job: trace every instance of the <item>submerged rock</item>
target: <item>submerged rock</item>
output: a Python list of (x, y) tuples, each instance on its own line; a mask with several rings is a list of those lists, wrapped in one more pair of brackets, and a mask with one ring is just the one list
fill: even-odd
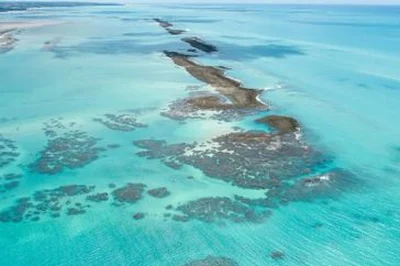
[(158, 198), (162, 198), (166, 197), (170, 195), (170, 193), (166, 187), (162, 187), (160, 188), (152, 189), (148, 191), (148, 194), (154, 197)]
[(171, 23), (167, 21), (158, 18), (154, 18), (156, 19), (152, 19), (156, 22), (170, 34), (173, 35), (179, 35), (185, 32), (185, 30), (175, 29), (172, 28), (174, 25)]
[(321, 168), (324, 164), (328, 164), (330, 160), (317, 151), (306, 145), (298, 139), (295, 134), (273, 135), (259, 131), (249, 131), (247, 132), (234, 132), (217, 137), (207, 142), (190, 144), (182, 143), (169, 145), (162, 141), (149, 140), (135, 141), (134, 145), (147, 150), (138, 153), (138, 155), (152, 159), (158, 158), (168, 161), (172, 161), (183, 164), (190, 165), (203, 171), (207, 176), (223, 180), (239, 187), (257, 189), (267, 189), (273, 187), (277, 180), (293, 178), (303, 174), (310, 174), (310, 169), (317, 168)]
[(14, 141), (6, 138), (0, 134), (0, 168), (7, 166), (16, 161), (20, 154), (19, 154), (17, 146), (16, 146)]
[(68, 208), (67, 211), (67, 215), (77, 215), (84, 214), (86, 211), (84, 209), (78, 208)]
[[(65, 186), (61, 186), (57, 188), (40, 190), (35, 192), (32, 197), (27, 197), (16, 200), (14, 205), (0, 213), (0, 222), (20, 222), (24, 220), (29, 220), (34, 214), (35, 218), (33, 221), (46, 215), (52, 218), (60, 217), (59, 213), (63, 208), (62, 200), (66, 198), (72, 198), (87, 194), (93, 191), (94, 186), (78, 185), (67, 185)], [(87, 207), (78, 202), (74, 205), (79, 208), (71, 208), (67, 210), (67, 215), (83, 214)], [(64, 205), (68, 205), (69, 200), (67, 200)]]
[[(104, 149), (97, 147), (98, 139), (90, 136), (86, 133), (81, 131), (76, 130), (62, 133), (61, 136), (50, 137), (44, 150), (39, 153), (39, 157), (34, 163), (30, 164), (30, 168), (35, 172), (52, 175), (60, 173), (66, 168), (73, 169), (83, 167), (99, 158), (99, 154)], [(60, 124), (56, 124), (56, 127), (63, 128), (64, 126)]]
[(194, 260), (183, 265), (181, 266), (239, 266), (239, 264), (235, 261), (232, 259), (227, 257), (223, 257), (207, 256), (206, 258), (197, 260)]
[(278, 132), (283, 134), (295, 132), (299, 130), (300, 129), (300, 125), (297, 120), (291, 117), (274, 115), (270, 115), (256, 120), (256, 122), (268, 125), (269, 126), (276, 129)]
[(102, 192), (104, 193), (99, 193), (90, 195), (85, 198), (89, 201), (97, 202), (108, 201), (109, 197), (108, 198), (108, 193), (106, 192)]
[(194, 48), (196, 48), (202, 51), (207, 53), (218, 52), (218, 51), (217, 47), (213, 45), (206, 42), (200, 38), (198, 37), (186, 37), (188, 38), (183, 38), (182, 40), (190, 45)]
[(140, 212), (135, 214), (134, 213), (133, 218), (135, 220), (141, 220), (145, 218), (145, 214)]
[(270, 255), (272, 259), (277, 260), (285, 259), (284, 258), (285, 256), (284, 252), (280, 251), (275, 251), (271, 252), (271, 255)]
[(191, 94), (188, 98), (176, 100), (169, 105), (167, 110), (161, 112), (161, 115), (176, 120), (180, 121), (188, 119), (214, 119), (224, 121), (241, 120), (244, 116), (256, 114), (261, 111), (258, 109), (243, 108), (236, 106), (220, 95), (206, 92), (197, 92)]
[(6, 180), (12, 180), (19, 179), (23, 177), (24, 176), (20, 174), (16, 174), (12, 173), (11, 174), (7, 174), (2, 177)]
[(19, 183), (19, 181), (13, 181), (3, 184), (3, 186), (5, 190), (11, 190), (17, 187), (18, 187)]
[(32, 205), (28, 199), (21, 199), (16, 201), (16, 205), (9, 208), (5, 210), (0, 212), (0, 222), (12, 222), (17, 223), (23, 221), (24, 217), (24, 216), (27, 211)]
[(146, 186), (146, 185), (138, 183), (137, 184), (129, 183), (126, 186), (116, 189), (112, 192), (112, 194), (115, 200), (121, 203), (130, 203), (130, 204), (134, 203), (142, 198), (142, 195)]
[(147, 127), (147, 125), (142, 123), (138, 122), (136, 117), (131, 114), (121, 114), (117, 115), (113, 114), (105, 114), (104, 117), (106, 118), (97, 118), (93, 119), (93, 121), (98, 122), (110, 129), (119, 131), (128, 132), (136, 130), (138, 128), (142, 128)]
[(182, 216), (174, 215), (174, 220), (178, 221), (194, 219), (209, 223), (216, 222), (220, 220), (229, 220), (238, 223), (245, 222), (260, 223), (270, 214), (267, 212), (259, 212), (239, 202), (226, 197), (210, 197), (208, 198), (201, 198), (197, 200), (190, 201), (177, 207), (176, 210), (182, 212)]
[(172, 27), (173, 25), (173, 24), (167, 21), (163, 20), (159, 18), (154, 18), (153, 20), (158, 23), (161, 27), (165, 28)]

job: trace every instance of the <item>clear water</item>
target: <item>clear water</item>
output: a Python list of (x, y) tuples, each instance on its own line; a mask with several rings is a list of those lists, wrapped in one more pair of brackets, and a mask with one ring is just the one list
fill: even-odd
[[(229, 257), (244, 265), (400, 265), (400, 215), (398, 205), (400, 192), (400, 67), (400, 7), (225, 5), (130, 5), (120, 7), (89, 7), (47, 8), (1, 14), (0, 20), (35, 20), (60, 21), (60, 24), (21, 31), (15, 49), (0, 56), (0, 131), (3, 136), (15, 140), (21, 154), (16, 163), (0, 170), (0, 175), (12, 171), (25, 174), (17, 188), (0, 194), (3, 208), (8, 208), (16, 198), (32, 195), (35, 191), (67, 184), (92, 184), (101, 189), (111, 183), (144, 182), (150, 187), (165, 186), (172, 192), (168, 198), (157, 200), (147, 197), (131, 206), (116, 209), (104, 203), (87, 210), (84, 215), (70, 216), (63, 215), (58, 219), (42, 219), (38, 222), (0, 223), (0, 265), (178, 265), (210, 255)], [(237, 125), (250, 129), (257, 126), (247, 121), (231, 123), (192, 120), (183, 125), (158, 115), (174, 99), (187, 96), (187, 85), (205, 86), (172, 64), (160, 51), (189, 48), (176, 37), (169, 35), (153, 21), (156, 16), (174, 23), (177, 28), (188, 29), (188, 35), (200, 36), (219, 47), (220, 54), (198, 58), (203, 64), (230, 66), (229, 75), (243, 81), (246, 86), (266, 89), (261, 98), (272, 106), (271, 112), (297, 117), (308, 134), (309, 142), (333, 154), (337, 165), (350, 171), (364, 182), (356, 188), (326, 202), (293, 203), (278, 209), (262, 224), (228, 224), (224, 226), (193, 221), (181, 223), (163, 219), (164, 206), (201, 197), (258, 193), (237, 188), (209, 178), (196, 169), (185, 167), (178, 171), (169, 168), (157, 161), (136, 157), (132, 140), (152, 138), (164, 139), (170, 142), (201, 141), (229, 132)], [(119, 143), (121, 148), (107, 151), (96, 161), (82, 168), (70, 170), (51, 176), (31, 173), (27, 167), (47, 143), (42, 128), (44, 122), (57, 117), (79, 124), (80, 129), (102, 139), (101, 145)], [(127, 133), (112, 131), (92, 121), (92, 117), (127, 109), (144, 109), (137, 118), (150, 126)], [(42, 50), (43, 42), (59, 38), (62, 49), (51, 52)], [(273, 260), (270, 255), (275, 249), (285, 252), (284, 260)], [(139, 211), (148, 213), (145, 220), (133, 221), (132, 214)], [(195, 180), (186, 179), (188, 175), (196, 176)], [(324, 225), (315, 229), (315, 224)]]

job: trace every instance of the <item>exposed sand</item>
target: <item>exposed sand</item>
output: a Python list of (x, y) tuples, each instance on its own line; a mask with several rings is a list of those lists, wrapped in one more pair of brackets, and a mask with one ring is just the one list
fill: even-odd
[(0, 34), (5, 31), (9, 31), (23, 29), (38, 27), (47, 26), (57, 24), (60, 22), (46, 21), (20, 21), (22, 22), (14, 21), (0, 21)]
[(7, 49), (12, 49), (14, 43), (18, 40), (14, 37), (13, 37), (12, 33), (18, 30), (33, 28), (47, 26), (57, 24), (60, 22), (44, 21), (25, 21), (21, 22), (9, 21), (0, 21), (0, 48)]

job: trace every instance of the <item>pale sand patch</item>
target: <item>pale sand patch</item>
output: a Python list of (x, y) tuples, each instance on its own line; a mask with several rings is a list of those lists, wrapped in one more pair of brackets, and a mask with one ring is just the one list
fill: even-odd
[(12, 49), (13, 45), (17, 40), (12, 34), (13, 31), (32, 28), (47, 26), (51, 25), (60, 24), (60, 22), (46, 21), (23, 21), (19, 22), (11, 21), (0, 21), (0, 48), (7, 49)]
[(0, 34), (1, 34), (14, 30), (25, 29), (39, 27), (60, 24), (60, 22), (48, 21), (19, 21), (21, 22), (15, 21), (0, 21)]

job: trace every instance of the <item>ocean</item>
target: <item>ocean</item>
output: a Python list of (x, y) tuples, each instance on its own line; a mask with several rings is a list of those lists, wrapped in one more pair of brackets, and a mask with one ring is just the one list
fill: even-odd
[[(50, 6), (0, 13), (0, 24), (43, 22), (44, 25), (9, 31), (17, 41), (0, 52), (0, 265), (56, 265), (213, 266), (294, 265), (366, 266), (400, 265), (400, 231), (400, 126), (398, 119), (400, 112), (400, 6), (358, 6), (183, 4), (129, 4), (120, 6)], [(257, 94), (259, 108), (235, 102), (237, 91), (244, 92), (249, 88)], [(278, 117), (279, 123), (268, 120), (266, 125), (255, 120), (271, 116)], [(218, 89), (216, 84), (223, 83), (235, 93)], [(195, 105), (205, 95), (214, 101)], [(297, 129), (279, 129), (288, 121)]]

